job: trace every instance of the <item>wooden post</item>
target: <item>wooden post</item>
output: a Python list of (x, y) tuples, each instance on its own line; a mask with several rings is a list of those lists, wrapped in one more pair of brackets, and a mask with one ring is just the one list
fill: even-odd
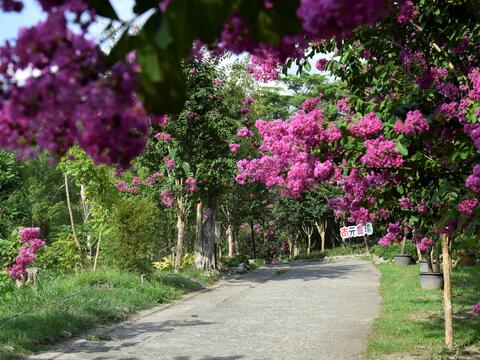
[(444, 308), (445, 334), (445, 345), (448, 349), (452, 349), (454, 344), (453, 327), (453, 318), (452, 295), (451, 272), (452, 265), (450, 249), (450, 243), (448, 235), (442, 235), (441, 240), (443, 259), (444, 292), (443, 290)]

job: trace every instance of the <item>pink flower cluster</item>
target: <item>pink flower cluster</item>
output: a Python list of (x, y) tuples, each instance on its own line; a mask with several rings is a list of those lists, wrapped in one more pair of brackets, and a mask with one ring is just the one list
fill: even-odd
[(232, 143), (234, 144), (230, 144), (229, 147), (231, 152), (234, 153), (238, 152), (238, 151), (240, 147), (240, 145), (236, 143)]
[(169, 169), (171, 169), (175, 167), (175, 161), (172, 159), (168, 157), (165, 157), (164, 162), (165, 160), (165, 166)]
[(418, 110), (408, 112), (404, 123), (399, 120), (395, 123), (394, 130), (397, 134), (404, 134), (408, 135), (423, 134), (429, 130), (429, 125), (422, 113)]
[(388, 246), (396, 242), (400, 242), (403, 240), (403, 236), (401, 226), (399, 221), (398, 221), (394, 223), (389, 223), (388, 227), (387, 228), (387, 234), (380, 238), (378, 242), (379, 245), (384, 246)]
[(12, 279), (17, 280), (25, 280), (27, 276), (26, 270), (29, 264), (35, 260), (36, 256), (36, 252), (41, 248), (45, 246), (45, 241), (38, 239), (40, 232), (40, 228), (34, 227), (30, 227), (26, 228), (20, 228), (19, 233), (20, 242), (25, 245), (20, 248), (19, 253), (14, 262), (11, 266), (6, 268), (5, 270)]
[(413, 205), (413, 204), (408, 198), (404, 197), (400, 199), (399, 202), (400, 207), (404, 209), (408, 209), (412, 207)]
[(478, 192), (480, 189), (480, 164), (477, 164), (473, 169), (473, 173), (467, 177), (466, 181), (465, 186), (469, 188), (474, 192)]
[(479, 202), (477, 198), (472, 198), (470, 199), (466, 199), (461, 202), (458, 204), (458, 208), (459, 212), (468, 216), (472, 215), (473, 211), (477, 206)]
[(479, 316), (480, 312), (480, 302), (478, 302), (478, 303), (472, 306), (470, 313), (473, 316)]
[(320, 58), (322, 59), (318, 59), (315, 65), (316, 69), (320, 71), (325, 71), (326, 69), (327, 59)]
[(425, 252), (429, 252), (434, 243), (434, 241), (433, 240), (422, 235), (417, 234), (413, 236), (412, 240), (415, 245), (420, 251)]
[(236, 134), (237, 136), (241, 138), (245, 138), (253, 136), (253, 132), (246, 127), (242, 127)]
[(158, 133), (154, 136), (156, 140), (161, 141), (169, 141), (172, 137), (172, 135), (168, 133), (164, 132), (160, 133)]
[(238, 171), (237, 181), (242, 184), (249, 180), (262, 182), (268, 187), (279, 186), (284, 194), (297, 197), (305, 190), (311, 188), (316, 182), (324, 180), (331, 176), (333, 169), (333, 164), (330, 160), (320, 161), (311, 154), (312, 150), (322, 142), (332, 142), (338, 140), (341, 136), (340, 130), (333, 124), (327, 125), (324, 121), (322, 110), (316, 109), (307, 112), (300, 110), (286, 121), (279, 120), (269, 121), (257, 120), (256, 124), (259, 134), (262, 138), (262, 143), (259, 148), (260, 158), (249, 160), (241, 160), (237, 163)]
[(188, 177), (185, 181), (185, 190), (188, 191), (194, 192), (198, 190), (197, 181), (197, 179), (192, 177)]
[(172, 194), (168, 189), (163, 189), (160, 195), (161, 201), (164, 205), (168, 207), (172, 207), (174, 200)]
[(251, 96), (247, 96), (244, 100), (240, 111), (242, 115), (245, 115), (249, 113), (250, 112), (250, 108), (255, 102), (255, 101)]
[(384, 139), (383, 134), (377, 138), (370, 140), (365, 140), (364, 144), (366, 148), (366, 153), (361, 157), (360, 161), (364, 164), (371, 167), (376, 168), (398, 168), (403, 165), (404, 161), (401, 155), (395, 149), (396, 145), (394, 141)]
[(147, 177), (146, 181), (145, 179), (145, 184), (149, 186), (153, 185), (153, 183), (157, 180), (161, 179), (164, 175), (163, 173), (157, 172)]
[(280, 59), (276, 58), (269, 54), (264, 55), (266, 56), (257, 56), (255, 55), (251, 56), (250, 61), (247, 67), (248, 71), (252, 74), (254, 78), (262, 82), (266, 82), (278, 79), (280, 75)]
[(411, 0), (407, 0), (402, 4), (400, 5), (400, 9), (398, 13), (396, 18), (398, 23), (407, 23), (419, 16), (419, 13), (416, 7)]
[(349, 131), (354, 135), (358, 137), (370, 137), (379, 133), (382, 131), (383, 125), (382, 121), (378, 118), (374, 112), (370, 112), (370, 113), (362, 117), (359, 122), (354, 123), (349, 127)]

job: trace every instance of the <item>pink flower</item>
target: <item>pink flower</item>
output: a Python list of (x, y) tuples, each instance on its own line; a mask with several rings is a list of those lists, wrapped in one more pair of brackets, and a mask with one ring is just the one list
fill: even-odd
[(163, 160), (165, 160), (165, 164), (168, 169), (170, 169), (174, 168), (175, 164), (175, 161), (174, 160), (167, 157)]
[(315, 67), (320, 71), (325, 71), (326, 69), (327, 59), (323, 59), (323, 58), (316, 61)]
[(133, 193), (137, 193), (137, 188), (133, 187), (131, 187), (129, 191), (131, 192), (129, 193), (135, 194)]
[(462, 202), (458, 204), (458, 209), (461, 213), (466, 215), (468, 216), (472, 215), (473, 211), (477, 206), (479, 202), (478, 199), (474, 198), (470, 198), (472, 199), (466, 199), (462, 201)]
[(402, 3), (401, 2), (400, 10), (397, 15), (397, 22), (400, 23), (405, 23), (409, 22), (420, 15), (417, 9), (411, 0), (407, 0)]
[(246, 127), (242, 127), (237, 133), (236, 135), (241, 138), (245, 138), (253, 136), (253, 132), (251, 131)]
[(383, 134), (377, 138), (373, 140), (365, 140), (364, 144), (366, 148), (366, 153), (362, 156), (360, 160), (363, 164), (376, 168), (398, 168), (402, 166), (404, 161), (401, 155), (395, 150), (396, 144), (392, 141), (384, 139)]
[(168, 189), (163, 189), (160, 195), (162, 203), (166, 206), (168, 207), (172, 207), (174, 200), (171, 193)]
[(119, 181), (116, 185), (118, 191), (123, 192), (127, 191), (128, 187), (127, 183), (124, 181)]
[(185, 190), (189, 191), (194, 192), (198, 190), (197, 183), (197, 179), (192, 177), (188, 177), (185, 181)]
[(207, 218), (211, 216), (213, 214), (213, 210), (210, 208), (206, 208), (203, 212), (203, 216)]
[(370, 113), (361, 118), (360, 122), (352, 124), (349, 128), (349, 131), (356, 136), (361, 137), (369, 137), (376, 134), (380, 133), (382, 131), (383, 125), (382, 121), (378, 118), (374, 112), (370, 112)]
[(232, 153), (236, 153), (239, 150), (240, 146), (239, 144), (234, 143), (229, 145), (230, 149), (230, 150)]
[(172, 135), (168, 133), (162, 132), (163, 133), (158, 133), (153, 137), (159, 141), (167, 141), (171, 139), (172, 137)]
[(137, 176), (136, 175), (133, 179), (133, 185), (138, 186), (142, 185), (141, 184), (141, 181), (139, 177)]
[(470, 312), (472, 316), (479, 316), (480, 312), (480, 302), (476, 303), (478, 304), (473, 305)]
[(399, 134), (402, 133), (408, 135), (421, 134), (427, 132), (429, 129), (429, 125), (422, 113), (418, 110), (413, 111), (408, 111), (405, 122), (403, 124), (398, 120), (395, 124), (394, 131)]
[(404, 208), (402, 209), (407, 209), (411, 208), (413, 204), (412, 203), (408, 198), (404, 197), (400, 199), (399, 202), (400, 207)]

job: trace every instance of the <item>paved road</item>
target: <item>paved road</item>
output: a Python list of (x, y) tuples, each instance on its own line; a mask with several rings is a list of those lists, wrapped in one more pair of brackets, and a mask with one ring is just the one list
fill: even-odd
[(219, 360), (256, 359), (283, 360), (360, 359), (372, 321), (380, 310), (381, 302), (378, 292), (379, 275), (374, 266), (369, 263), (353, 260), (330, 263), (297, 263), (289, 267), (259, 269), (238, 279), (222, 280), (217, 287), (188, 296), (178, 303), (144, 312), (132, 320), (109, 329), (108, 334), (113, 341), (93, 342), (81, 339), (62, 345), (61, 349), (32, 357), (34, 359), (50, 359), (61, 360), (74, 359), (91, 360), (124, 359)]

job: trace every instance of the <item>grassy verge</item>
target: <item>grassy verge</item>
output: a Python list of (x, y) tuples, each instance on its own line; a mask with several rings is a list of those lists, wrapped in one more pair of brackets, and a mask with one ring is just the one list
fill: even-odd
[(37, 289), (27, 288), (18, 289), (0, 299), (0, 360), (11, 359), (19, 359), (23, 355), (42, 350), (54, 343), (78, 334), (96, 326), (123, 320), (137, 311), (177, 299), (187, 292), (200, 289), (203, 285), (215, 282), (215, 278), (189, 268), (181, 275), (158, 272), (151, 275), (142, 283), (139, 275), (110, 270), (104, 270), (96, 272), (86, 272), (55, 279), (47, 279), (38, 284)]
[[(445, 352), (443, 344), (444, 338), (442, 299), (442, 290), (432, 291), (422, 290), (419, 285), (418, 266), (401, 266), (393, 264), (385, 264), (379, 266), (381, 273), (381, 282), (380, 291), (383, 298), (383, 312), (375, 321), (372, 333), (365, 351), (365, 358), (370, 359), (378, 359), (387, 358), (391, 354), (404, 354), (423, 359), (442, 359), (449, 355)], [(468, 358), (476, 359), (480, 358), (480, 353), (467, 355), (468, 351), (475, 353), (480, 345), (480, 320), (471, 316), (468, 312), (471, 306), (480, 299), (480, 266), (454, 269), (453, 275), (454, 333), (457, 351)], [(390, 357), (395, 360), (400, 357)]]

